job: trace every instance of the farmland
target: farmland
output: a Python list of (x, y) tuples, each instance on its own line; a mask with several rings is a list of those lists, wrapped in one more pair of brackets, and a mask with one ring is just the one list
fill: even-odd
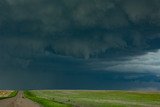
[(13, 91), (0, 91), (0, 97), (6, 97), (10, 95)]
[(8, 90), (0, 90), (0, 100), (3, 99), (10, 98), (16, 96), (18, 91)]
[[(44, 107), (71, 107), (71, 106), (78, 107), (136, 107), (159, 107), (160, 105), (160, 93), (158, 92), (146, 92), (128, 91), (96, 91), (82, 90), (84, 91), (76, 90), (35, 90), (31, 91), (25, 91), (25, 95), (29, 96), (32, 96), (32, 99), (31, 97), (29, 98), (37, 102), (40, 100), (42, 101), (39, 102), (43, 105), (43, 104), (45, 101)], [(54, 103), (55, 105), (50, 106), (51, 103)], [(60, 104), (58, 105), (56, 106), (56, 104)], [(38, 99), (40, 99), (39, 100), (35, 100)], [(33, 98), (34, 95), (34, 100)], [(47, 104), (48, 102), (48, 106)], [(44, 99), (44, 102), (43, 101)]]

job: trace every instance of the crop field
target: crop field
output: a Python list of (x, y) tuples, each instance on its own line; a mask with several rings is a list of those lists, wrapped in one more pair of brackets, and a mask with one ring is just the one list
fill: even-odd
[(0, 97), (7, 97), (13, 92), (15, 91), (12, 91), (8, 90), (10, 91), (4, 90), (5, 91), (1, 90), (0, 93)]
[[(147, 92), (129, 91), (96, 91), (82, 90), (84, 91), (76, 90), (38, 90), (35, 90), (31, 91), (26, 91), (25, 94), (29, 96), (34, 96), (34, 99), (31, 99), (36, 101), (36, 97), (38, 100), (38, 98), (42, 100), (46, 100), (49, 102), (45, 102), (41, 101), (41, 104), (45, 103), (44, 106), (45, 107), (86, 107), (160, 107), (160, 92)], [(56, 106), (57, 105), (52, 106), (49, 104), (47, 106), (47, 103), (52, 103), (61, 104)]]

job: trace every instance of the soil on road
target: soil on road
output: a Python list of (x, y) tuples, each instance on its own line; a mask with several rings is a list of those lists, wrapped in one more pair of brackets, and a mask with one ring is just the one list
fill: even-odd
[(5, 99), (4, 100), (0, 100), (0, 107), (43, 107), (38, 104), (26, 98), (24, 98), (23, 93), (22, 91), (19, 91), (16, 97)]

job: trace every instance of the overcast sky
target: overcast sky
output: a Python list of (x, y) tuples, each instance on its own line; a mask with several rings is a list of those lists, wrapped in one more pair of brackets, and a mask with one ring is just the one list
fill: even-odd
[(130, 89), (135, 90), (137, 89), (160, 90), (160, 0), (0, 0), (0, 78), (0, 89)]

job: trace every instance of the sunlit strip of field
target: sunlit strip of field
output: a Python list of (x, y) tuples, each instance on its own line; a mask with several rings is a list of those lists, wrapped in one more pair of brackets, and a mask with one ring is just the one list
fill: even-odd
[(0, 90), (0, 97), (7, 97), (13, 92), (15, 91), (7, 90)]
[[(33, 90), (35, 91), (30, 91), (31, 93), (40, 98), (48, 99), (48, 100), (65, 104), (69, 104), (75, 107), (75, 106), (78, 107), (136, 107), (160, 107), (160, 92), (147, 92), (129, 91), (98, 91), (82, 90), (84, 91), (76, 90), (42, 90), (44, 91), (38, 90)], [(51, 106), (47, 106), (45, 107), (49, 107)]]
[(18, 91), (8, 90), (0, 90), (0, 100), (13, 97), (17, 95)]

